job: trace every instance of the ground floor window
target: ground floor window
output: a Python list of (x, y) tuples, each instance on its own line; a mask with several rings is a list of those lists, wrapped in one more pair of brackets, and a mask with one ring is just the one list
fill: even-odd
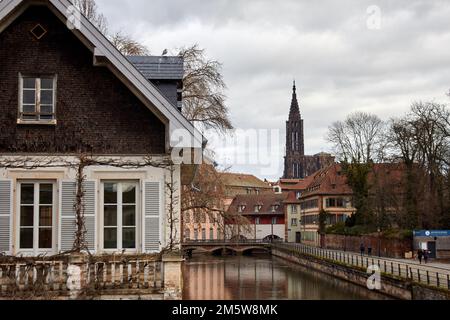
[(19, 192), (20, 205), (19, 216), (19, 246), (21, 250), (32, 250), (35, 252), (44, 251), (48, 251), (53, 248), (54, 212), (54, 197), (55, 191), (54, 183), (48, 182), (19, 182)]
[(137, 249), (137, 229), (138, 191), (138, 184), (134, 182), (103, 182), (103, 245), (105, 250), (133, 250)]

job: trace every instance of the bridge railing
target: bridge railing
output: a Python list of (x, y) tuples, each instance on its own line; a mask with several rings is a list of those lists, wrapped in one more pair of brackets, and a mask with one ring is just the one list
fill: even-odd
[(450, 290), (450, 271), (440, 270), (439, 268), (431, 267), (424, 265), (413, 265), (396, 261), (391, 259), (360, 255), (353, 253), (335, 251), (299, 244), (278, 243), (273, 247), (302, 255), (307, 255), (329, 260), (356, 267), (365, 268), (372, 266), (378, 266), (380, 272), (426, 285)]
[(185, 240), (182, 244), (183, 246), (192, 245), (198, 245), (196, 246), (205, 245), (247, 245), (251, 244), (252, 245), (257, 244), (261, 245), (270, 244), (283, 243), (283, 240), (278, 240), (256, 239), (242, 239), (238, 240), (228, 239), (222, 239), (220, 240)]

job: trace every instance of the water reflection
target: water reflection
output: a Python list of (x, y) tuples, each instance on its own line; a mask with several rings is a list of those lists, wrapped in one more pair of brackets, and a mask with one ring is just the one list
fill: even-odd
[(339, 280), (321, 273), (312, 271), (270, 256), (265, 256), (251, 257), (213, 257), (209, 256), (197, 257), (185, 263), (183, 272), (184, 284), (183, 298), (187, 300), (280, 300), (284, 299), (301, 300), (345, 300), (378, 299), (383, 297), (378, 296), (364, 288)]

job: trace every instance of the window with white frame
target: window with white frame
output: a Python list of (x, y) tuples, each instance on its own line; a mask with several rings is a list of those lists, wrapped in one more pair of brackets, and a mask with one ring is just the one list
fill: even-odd
[(103, 182), (103, 245), (105, 250), (135, 250), (137, 247), (137, 218), (138, 200), (137, 183), (133, 182)]
[(47, 123), (56, 120), (55, 114), (56, 82), (56, 76), (42, 76), (44, 77), (26, 76), (20, 75), (20, 87), (19, 120), (25, 122), (40, 122)]
[(20, 205), (19, 216), (19, 246), (20, 250), (29, 250), (35, 253), (51, 251), (53, 247), (54, 215), (54, 183), (48, 182), (19, 182), (19, 192)]

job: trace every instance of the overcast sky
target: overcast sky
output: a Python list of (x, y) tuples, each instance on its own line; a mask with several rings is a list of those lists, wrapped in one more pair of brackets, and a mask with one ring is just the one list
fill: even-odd
[(98, 0), (99, 8), (108, 18), (110, 32), (122, 30), (145, 44), (154, 55), (160, 55), (165, 48), (175, 54), (177, 48), (197, 43), (207, 50), (208, 56), (222, 62), (232, 120), (236, 128), (249, 129), (281, 129), (278, 151), (268, 154), (277, 165), (276, 172), (263, 172), (258, 165), (236, 165), (231, 170), (239, 172), (251, 172), (263, 178), (276, 179), (282, 175), (285, 127), (291, 101), (292, 79), (296, 79), (300, 97), (301, 112), (305, 122), (305, 135), (306, 153), (311, 154), (331, 150), (324, 137), (330, 124), (357, 110), (370, 111), (385, 119), (403, 115), (414, 100), (433, 100), (437, 102), (450, 102), (445, 94), (450, 88), (450, 1), (413, 0), (381, 1), (350, 0), (346, 1), (250, 0)]

